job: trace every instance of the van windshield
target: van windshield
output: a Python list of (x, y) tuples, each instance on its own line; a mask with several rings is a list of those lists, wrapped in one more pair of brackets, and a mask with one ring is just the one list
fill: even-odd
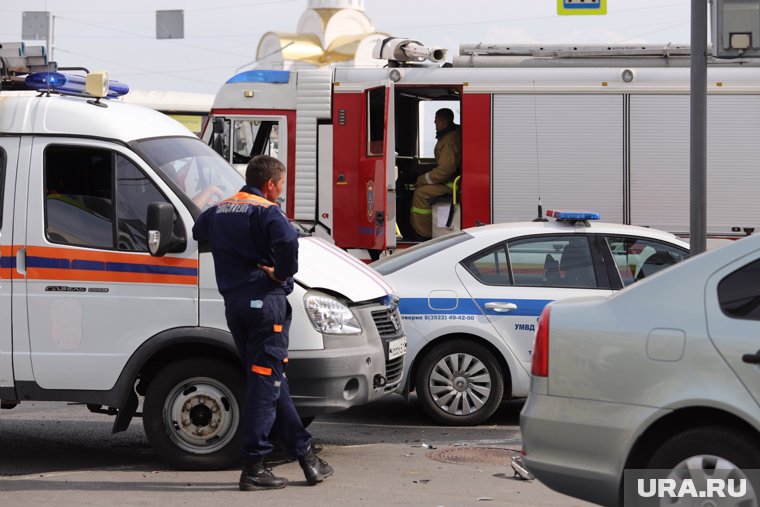
[(160, 138), (138, 141), (137, 145), (151, 165), (159, 170), (163, 179), (177, 191), (187, 198), (182, 200), (187, 204), (192, 203), (191, 212), (196, 217), (200, 212), (238, 192), (244, 184), (242, 176), (228, 163), (199, 139), (187, 138)]

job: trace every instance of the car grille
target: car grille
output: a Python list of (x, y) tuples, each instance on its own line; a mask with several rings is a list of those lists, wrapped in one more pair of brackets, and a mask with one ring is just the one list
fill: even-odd
[(385, 339), (399, 337), (403, 335), (400, 316), (397, 309), (383, 309), (385, 310), (374, 311), (371, 313), (380, 336)]
[(393, 392), (400, 382), (403, 370), (403, 364), (404, 356), (402, 356), (386, 362), (386, 384), (384, 388), (385, 392)]
[[(387, 355), (387, 342), (404, 335), (400, 317), (397, 308), (372, 311), (372, 316), (379, 334), (383, 340)], [(386, 384), (384, 388), (384, 392), (391, 392), (399, 385), (403, 371), (403, 364), (404, 356), (386, 361)]]

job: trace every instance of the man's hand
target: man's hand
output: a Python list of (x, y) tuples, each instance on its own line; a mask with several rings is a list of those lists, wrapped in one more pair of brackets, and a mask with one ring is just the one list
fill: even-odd
[(274, 273), (275, 269), (274, 266), (268, 266), (260, 264), (257, 264), (257, 267), (266, 273), (269, 278), (273, 281), (278, 284), (283, 284), (286, 282), (276, 278)]

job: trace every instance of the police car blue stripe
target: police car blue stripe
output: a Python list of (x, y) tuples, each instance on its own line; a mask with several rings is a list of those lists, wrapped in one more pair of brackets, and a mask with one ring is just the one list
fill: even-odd
[(12, 268), (16, 267), (16, 258), (11, 256), (3, 256), (5, 257), (0, 257), (0, 268)]
[[(553, 300), (479, 298), (474, 300), (469, 298), (401, 298), (399, 302), (399, 311), (403, 314), (429, 314), (444, 315), (448, 314), (467, 315), (529, 316), (539, 317), (543, 308)], [(492, 309), (486, 309), (485, 304), (490, 302), (513, 303), (518, 307), (514, 310), (509, 312), (497, 312)]]

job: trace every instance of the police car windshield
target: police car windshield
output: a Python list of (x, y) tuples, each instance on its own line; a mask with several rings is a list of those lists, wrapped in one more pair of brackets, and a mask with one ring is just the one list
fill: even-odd
[(137, 144), (150, 163), (162, 172), (161, 176), (169, 184), (186, 197), (185, 202), (195, 207), (194, 214), (238, 192), (244, 184), (244, 180), (238, 172), (207, 145), (198, 139), (188, 138), (159, 138), (140, 141)]
[(463, 231), (459, 231), (424, 242), (404, 250), (398, 251), (384, 258), (370, 264), (370, 266), (383, 275), (387, 275), (428, 257), (440, 251), (473, 238), (469, 233)]

